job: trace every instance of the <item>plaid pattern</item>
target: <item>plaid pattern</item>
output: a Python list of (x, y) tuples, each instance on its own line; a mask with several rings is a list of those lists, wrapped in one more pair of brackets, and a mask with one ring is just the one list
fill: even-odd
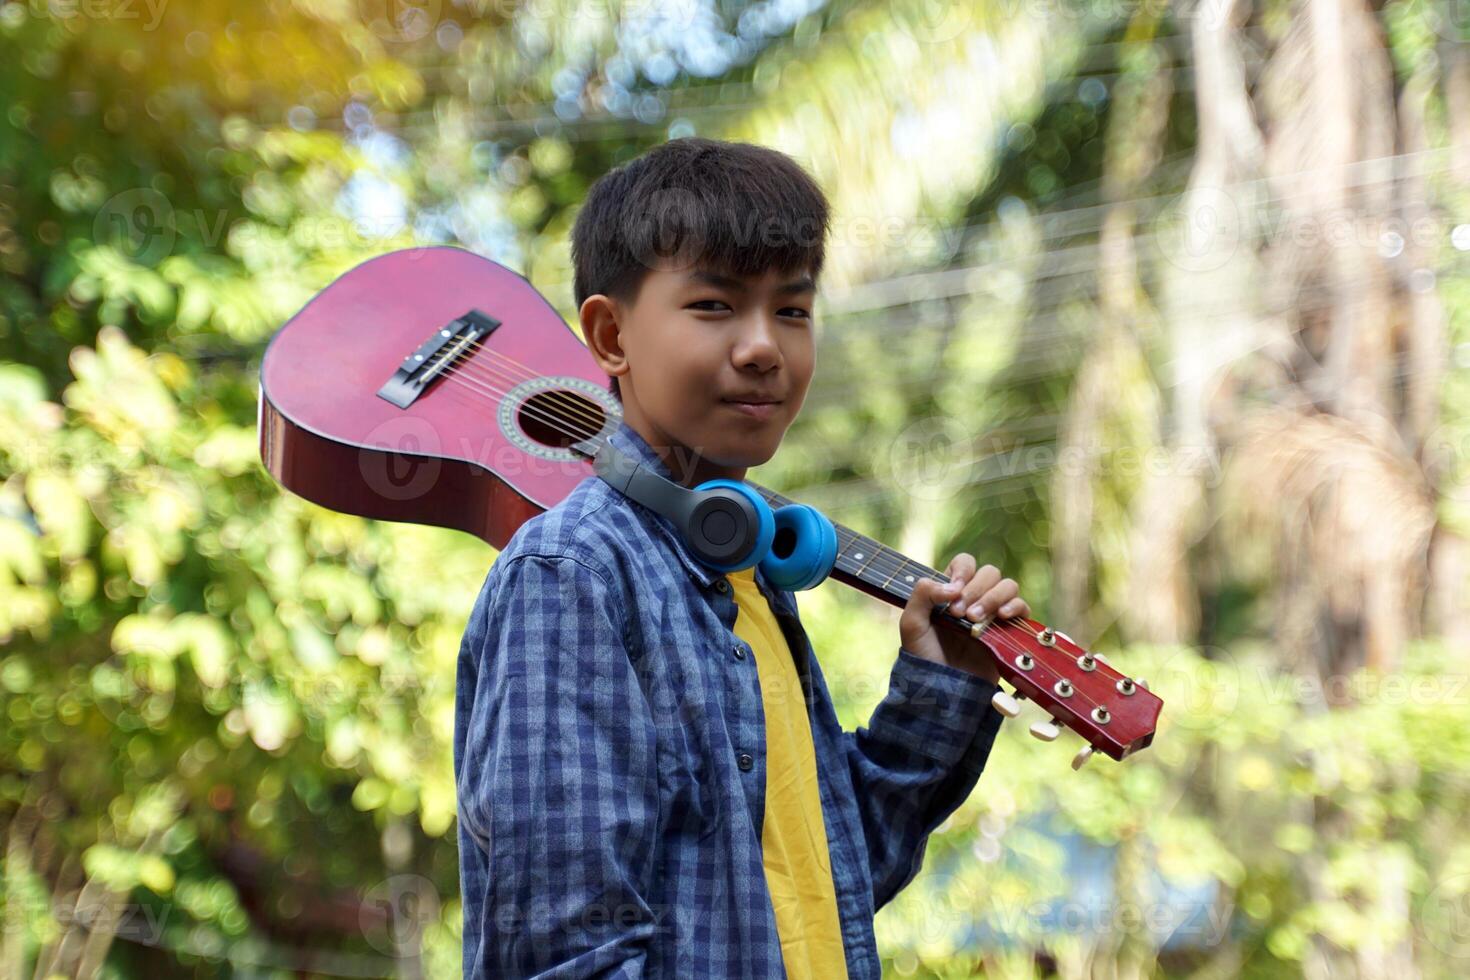
[[(755, 659), (733, 630), (738, 608), (725, 577), (695, 560), (668, 520), (589, 476), (560, 504), (521, 526), (492, 565), (466, 626), (458, 661), (454, 746), (466, 977), (781, 977), (785, 975), (761, 854), (765, 777), (763, 711)], [(1001, 717), (988, 703), (996, 688), (984, 680), (899, 649), (886, 694), (864, 728), (843, 732), (790, 592), (775, 590), (758, 569), (755, 577), (789, 642), (808, 701), (849, 977), (879, 978), (873, 914), (910, 881), (920, 868), (929, 834), (968, 797), (985, 763)], [(641, 437), (624, 422), (611, 437), (622, 450), (667, 476), (669, 471)]]

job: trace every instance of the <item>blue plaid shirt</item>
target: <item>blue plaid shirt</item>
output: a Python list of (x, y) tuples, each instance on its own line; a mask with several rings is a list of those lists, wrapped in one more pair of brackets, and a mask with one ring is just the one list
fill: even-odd
[[(465, 977), (765, 978), (786, 975), (760, 848), (766, 779), (763, 710), (755, 659), (733, 630), (738, 608), (726, 578), (693, 558), (669, 520), (589, 476), (564, 501), (518, 528), (489, 571), (464, 632), (458, 663), (454, 743)], [(848, 973), (852, 980), (881, 977), (873, 915), (917, 874), (930, 833), (967, 798), (985, 765), (1001, 717), (989, 703), (996, 686), (964, 671), (925, 660), (900, 647), (885, 696), (863, 729), (843, 731), (790, 592), (774, 589), (758, 569), (754, 579), (771, 606), (792, 650), (808, 703)], [(668, 477), (669, 469), (625, 421), (611, 437), (622, 450)]]

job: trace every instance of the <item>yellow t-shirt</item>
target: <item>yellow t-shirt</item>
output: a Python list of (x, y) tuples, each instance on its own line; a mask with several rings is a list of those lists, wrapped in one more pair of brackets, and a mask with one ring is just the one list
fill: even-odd
[(738, 606), (735, 633), (752, 647), (757, 666), (766, 724), (766, 801), (762, 831), (763, 864), (772, 899), (786, 971), (791, 980), (845, 980), (847, 974), (808, 711), (793, 656), (772, 610), (754, 582), (754, 567), (727, 574)]

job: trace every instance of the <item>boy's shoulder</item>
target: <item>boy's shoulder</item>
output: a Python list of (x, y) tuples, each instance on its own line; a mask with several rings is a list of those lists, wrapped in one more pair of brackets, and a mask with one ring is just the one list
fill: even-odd
[[(547, 559), (570, 559), (590, 569), (617, 593), (628, 594), (665, 588), (686, 568), (696, 568), (668, 526), (668, 520), (625, 497), (597, 476), (590, 476), (578, 483), (562, 501), (522, 524), (502, 548), (490, 570), (490, 579), (496, 579), (518, 560), (531, 556)], [(708, 569), (698, 573), (709, 576)]]
[(615, 501), (606, 484), (594, 475), (582, 481), (560, 502), (522, 524), (499, 552), (491, 571), (524, 557), (569, 558), (590, 566), (600, 574), (610, 575), (615, 562), (616, 540), (612, 527), (618, 523)]
[(629, 597), (638, 594), (669, 594), (689, 580), (706, 587), (722, 576), (695, 559), (669, 519), (628, 498), (596, 476), (590, 476), (578, 483), (565, 499), (522, 524), (502, 548), (490, 570), (489, 579), (493, 583), (517, 561), (528, 556), (574, 560), (595, 572), (614, 590)]

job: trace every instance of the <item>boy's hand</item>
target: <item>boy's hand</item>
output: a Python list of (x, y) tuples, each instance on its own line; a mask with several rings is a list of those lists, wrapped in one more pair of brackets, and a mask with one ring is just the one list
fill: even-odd
[(955, 631), (937, 628), (930, 616), (934, 608), (952, 602), (950, 614), (976, 621), (986, 614), (1001, 620), (1031, 612), (1026, 602), (1018, 597), (1018, 585), (1013, 579), (1001, 578), (1000, 570), (990, 564), (977, 569), (975, 557), (967, 553), (960, 553), (952, 559), (945, 571), (950, 580), (947, 584), (928, 578), (919, 579), (900, 617), (901, 646), (919, 657), (968, 671), (993, 683), (999, 683), (999, 674), (991, 654), (981, 643)]

